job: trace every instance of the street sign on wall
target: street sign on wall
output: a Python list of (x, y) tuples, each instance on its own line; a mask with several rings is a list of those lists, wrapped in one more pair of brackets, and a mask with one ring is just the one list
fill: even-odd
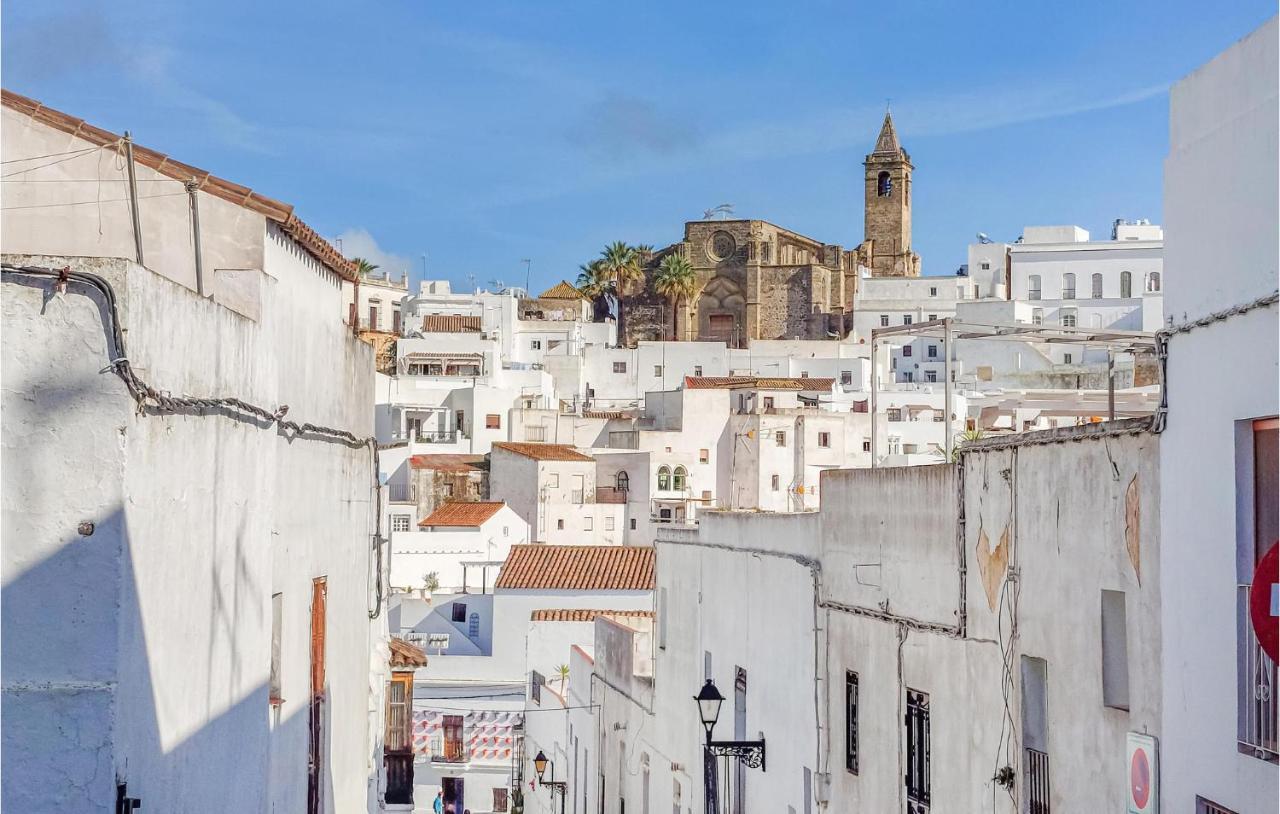
[(1259, 561), (1253, 576), (1249, 597), (1249, 610), (1254, 634), (1263, 650), (1273, 662), (1277, 661), (1278, 637), (1278, 614), (1280, 614), (1280, 583), (1280, 546), (1274, 543)]
[(1126, 770), (1128, 778), (1128, 790), (1126, 814), (1154, 814), (1159, 811), (1159, 784), (1158, 745), (1154, 736), (1131, 732), (1127, 736), (1127, 753)]

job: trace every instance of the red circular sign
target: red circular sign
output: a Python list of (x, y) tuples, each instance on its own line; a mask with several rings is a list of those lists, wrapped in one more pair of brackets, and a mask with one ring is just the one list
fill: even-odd
[(1280, 548), (1275, 542), (1258, 563), (1252, 581), (1249, 598), (1250, 617), (1255, 635), (1261, 647), (1274, 662), (1280, 660), (1277, 655), (1278, 647), (1278, 621), (1275, 605), (1280, 599), (1280, 588), (1276, 585), (1280, 577)]
[(1151, 792), (1151, 771), (1148, 757), (1144, 749), (1137, 749), (1132, 756), (1130, 771), (1130, 787), (1132, 802), (1140, 809), (1145, 809), (1149, 801)]

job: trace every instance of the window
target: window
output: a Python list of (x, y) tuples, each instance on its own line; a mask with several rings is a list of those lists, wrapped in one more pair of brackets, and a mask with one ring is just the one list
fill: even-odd
[(931, 800), (930, 753), (930, 710), (928, 694), (908, 688), (907, 693), (907, 711), (905, 720), (907, 748), (906, 752), (907, 770), (905, 780), (908, 800), (928, 806)]
[[(1277, 725), (1276, 666), (1259, 645), (1251, 622), (1250, 605), (1251, 583), (1260, 561), (1280, 534), (1280, 508), (1275, 500), (1280, 484), (1280, 419), (1272, 418), (1240, 421), (1236, 425), (1236, 505), (1238, 509), (1235, 553), (1239, 576), (1237, 583), (1237, 736), (1240, 753), (1273, 762), (1277, 762)], [(1270, 601), (1275, 602), (1274, 586)]]
[(474, 640), (479, 637), (480, 627), (480, 618), (478, 613), (472, 612), (468, 618), (468, 637)]
[(775, 445), (778, 447), (786, 447), (786, 432), (781, 430), (775, 432), (774, 436), (775, 438)]
[(672, 481), (672, 489), (675, 491), (682, 491), (686, 489), (687, 469), (683, 466), (677, 466), (673, 472)]
[(774, 409), (775, 401), (773, 397), (763, 397), (763, 406), (765, 410), (770, 410)]
[(905, 325), (909, 325), (913, 324), (913, 319), (912, 315), (903, 315), (902, 324)]
[(664, 465), (659, 467), (657, 475), (657, 489), (660, 491), (668, 491), (671, 487), (671, 471), (668, 466)]
[(864, 440), (862, 443), (862, 448), (863, 452), (871, 452), (871, 444), (870, 440)]
[(633, 531), (637, 529), (637, 521), (634, 517), (629, 520), (629, 528)]
[(410, 515), (406, 514), (393, 514), (391, 524), (393, 532), (407, 532), (411, 530), (411, 526), (412, 520)]
[(501, 424), (500, 415), (496, 414), (486, 414), (486, 429), (501, 429)]
[(1041, 278), (1040, 275), (1030, 275), (1028, 278), (1028, 299), (1033, 301), (1042, 300)]
[(509, 789), (496, 787), (492, 789), (493, 797), (493, 804), (492, 809), (494, 813), (508, 812)]
[(1195, 814), (1237, 814), (1234, 811), (1200, 796), (1197, 796)]
[(887, 198), (891, 196), (892, 190), (892, 180), (889, 172), (885, 171), (881, 171), (878, 175), (877, 180), (877, 197)]
[(845, 762), (847, 771), (853, 774), (858, 774), (859, 735), (858, 730), (858, 673), (846, 670), (845, 714), (846, 754)]
[(1120, 296), (1123, 298), (1130, 298), (1132, 295), (1132, 274), (1128, 271), (1122, 271), (1120, 277)]
[(904, 454), (916, 454), (918, 451), (918, 445), (913, 443), (904, 443), (902, 448)]
[(1047, 735), (1047, 662), (1038, 658), (1023, 656), (1021, 660), (1021, 681), (1023, 686), (1021, 709), (1024, 781), (1023, 786), (1028, 804), (1025, 810), (1030, 814), (1050, 814), (1050, 780)]
[(545, 684), (545, 676), (535, 670), (530, 672), (530, 697), (533, 702), (540, 704), (541, 689)]
[(662, 365), (654, 365), (654, 377), (661, 377), (663, 374), (663, 369)]
[(604, 529), (607, 531), (611, 531), (615, 530), (615, 518), (611, 516), (607, 516), (604, 520)]
[(842, 370), (840, 373), (840, 384), (843, 386), (852, 386), (852, 371), (848, 370)]
[(443, 494), (447, 497), (452, 497), (454, 493), (454, 483), (450, 482), (445, 482), (442, 486)]
[(562, 530), (565, 528), (564, 523), (565, 522), (563, 518), (557, 520), (557, 530)]
[(539, 350), (542, 348), (542, 344), (541, 340), (535, 340), (531, 340), (530, 345), (530, 350)]
[(938, 346), (934, 345), (927, 345), (927, 357), (931, 359), (937, 358), (938, 352)]
[(1073, 308), (1071, 309), (1063, 309), (1060, 314), (1061, 326), (1066, 327), (1073, 328), (1077, 326), (1077, 311)]
[(277, 703), (282, 700), (281, 659), (283, 609), (282, 604), (283, 597), (282, 593), (274, 593), (271, 599), (272, 620), (269, 683), (269, 698), (272, 703)]
[(463, 602), (454, 602), (451, 606), (451, 621), (456, 623), (465, 622), (467, 619), (467, 605)]
[(938, 380), (937, 371), (931, 370), (925, 370), (925, 381), (931, 383), (936, 383)]
[(928, 321), (936, 321), (938, 318), (937, 314), (929, 314), (928, 317)]
[(629, 475), (624, 469), (615, 475), (615, 488), (619, 491), (625, 492), (629, 491)]
[(1062, 288), (1062, 299), (1076, 299), (1076, 275), (1073, 273), (1066, 273), (1063, 275)]
[(625, 361), (614, 361), (613, 364), (613, 372), (617, 374), (625, 374), (627, 371), (627, 365)]
[(559, 473), (553, 472), (548, 474), (548, 486), (551, 488), (559, 488)]
[(1091, 276), (1091, 298), (1095, 299), (1099, 299), (1103, 297), (1103, 276), (1099, 273), (1093, 273)]
[(704, 464), (709, 462), (709, 449), (699, 449), (699, 462)]
[(979, 267), (983, 270), (990, 270), (990, 263), (986, 261), (982, 261)]
[(935, 287), (930, 287), (929, 292), (929, 296), (934, 297), (938, 296), (937, 295), (937, 288)]
[(830, 432), (818, 432), (818, 446), (821, 448), (830, 448)]
[(889, 320), (890, 318), (888, 314), (880, 314), (880, 323), (881, 327), (885, 327), (889, 326)]
[(780, 479), (778, 474), (772, 474), (771, 477), (771, 491), (779, 491), (780, 485)]
[(532, 442), (544, 442), (546, 439), (546, 425), (539, 425), (537, 426), (525, 426), (525, 440)]
[(887, 416), (887, 420), (891, 422), (899, 422), (903, 421), (902, 408), (892, 407), (886, 410)]
[(1104, 706), (1129, 710), (1129, 685), (1125, 593), (1121, 591), (1102, 590), (1101, 595), (1102, 677)]
[(1042, 308), (1035, 308), (1032, 312), (1032, 325), (1043, 325), (1044, 316), (1044, 312)]
[(902, 357), (911, 357), (913, 354), (913, 349), (911, 345), (907, 345), (902, 347)]
[(703, 367), (700, 365), (696, 365), (694, 368), (694, 376), (699, 377), (703, 376)]
[(1161, 274), (1158, 272), (1151, 272), (1147, 278), (1146, 290), (1149, 292), (1159, 292), (1161, 289)]
[(590, 516), (584, 516), (583, 521), (583, 526), (584, 530), (589, 531), (593, 530), (593, 518)]
[(1069, 365), (1074, 363), (1074, 357), (1073, 353), (1069, 352), (1063, 352), (1063, 365)]

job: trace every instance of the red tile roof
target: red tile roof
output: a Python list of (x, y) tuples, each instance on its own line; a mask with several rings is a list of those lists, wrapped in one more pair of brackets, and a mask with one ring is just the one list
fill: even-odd
[(393, 667), (408, 667), (413, 668), (425, 666), (427, 662), (427, 656), (422, 649), (401, 638), (392, 637), (389, 642), (390, 653), (389, 664)]
[(793, 377), (760, 377), (748, 376), (704, 377), (686, 376), (684, 380), (684, 389), (732, 389), (736, 388), (817, 391), (830, 391), (835, 382), (835, 378)]
[(542, 461), (591, 461), (595, 459), (580, 452), (570, 445), (522, 442), (493, 442), (492, 447), (537, 460)]
[(472, 333), (481, 331), (481, 317), (477, 316), (430, 314), (424, 316), (423, 321), (422, 331), (428, 333)]
[[(186, 182), (194, 179), (201, 191), (260, 214), (277, 224), (319, 262), (349, 281), (357, 279), (356, 263), (342, 256), (337, 249), (296, 216), (291, 205), (262, 196), (248, 188), (215, 176), (209, 172), (177, 161), (163, 154), (134, 143), (134, 161), (178, 181)], [(119, 135), (92, 125), (81, 119), (48, 107), (37, 101), (8, 90), (0, 90), (0, 102), (3, 106), (24, 114), (43, 124), (98, 146), (113, 144), (123, 139)]]
[(653, 590), (655, 586), (655, 550), (649, 547), (522, 544), (513, 547), (494, 585), (496, 589), (591, 590), (643, 591)]
[(419, 523), (419, 527), (445, 526), (462, 527), (479, 527), (507, 504), (503, 502), (478, 502), (452, 501), (440, 505), (426, 518)]
[(473, 471), (483, 471), (484, 456), (480, 455), (438, 453), (414, 455), (410, 457), (410, 468), (415, 469), (462, 473)]
[(646, 610), (575, 609), (539, 609), (531, 612), (531, 620), (545, 622), (589, 622), (600, 616), (612, 617), (653, 618), (655, 612)]
[(575, 287), (566, 281), (562, 281), (538, 295), (540, 299), (586, 299), (582, 293)]

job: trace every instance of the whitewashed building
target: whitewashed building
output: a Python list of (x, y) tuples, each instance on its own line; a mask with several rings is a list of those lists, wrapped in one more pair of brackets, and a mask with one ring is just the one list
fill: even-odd
[(608, 488), (601, 490), (596, 479), (596, 463), (592, 457), (566, 445), (511, 442), (493, 444), (490, 463), (490, 492), (493, 497), (506, 501), (516, 513), (529, 524), (535, 541), (556, 544), (622, 544), (626, 517), (625, 497)]
[(482, 501), (446, 502), (419, 522), (416, 530), (391, 532), (390, 586), (405, 591), (434, 587), (465, 592), (473, 590), (483, 593), (492, 585), (512, 546), (531, 542), (528, 523), (503, 502)]
[(4, 92), (2, 125), (5, 168), (3, 337), (3, 536), (3, 807), (7, 810), (100, 812), (209, 810), (340, 812), (367, 810), (381, 798), (382, 689), (387, 668), (384, 574), (372, 421), (372, 352), (346, 323), (342, 284), (354, 276), (352, 265), (283, 204), (146, 148), (132, 144), (138, 198), (132, 214), (126, 143), (120, 137), (27, 98)]
[(1170, 152), (1165, 165), (1167, 309), (1173, 323), (1167, 338), (1168, 417), (1162, 437), (1162, 560), (1159, 583), (1163, 601), (1161, 801), (1164, 811), (1275, 813), (1278, 807), (1276, 664), (1259, 646), (1248, 611), (1250, 591), (1260, 589), (1275, 632), (1275, 564), (1257, 576), (1258, 564), (1277, 539), (1277, 412), (1277, 264), (1277, 122), (1278, 24), (1275, 17), (1171, 89)]

